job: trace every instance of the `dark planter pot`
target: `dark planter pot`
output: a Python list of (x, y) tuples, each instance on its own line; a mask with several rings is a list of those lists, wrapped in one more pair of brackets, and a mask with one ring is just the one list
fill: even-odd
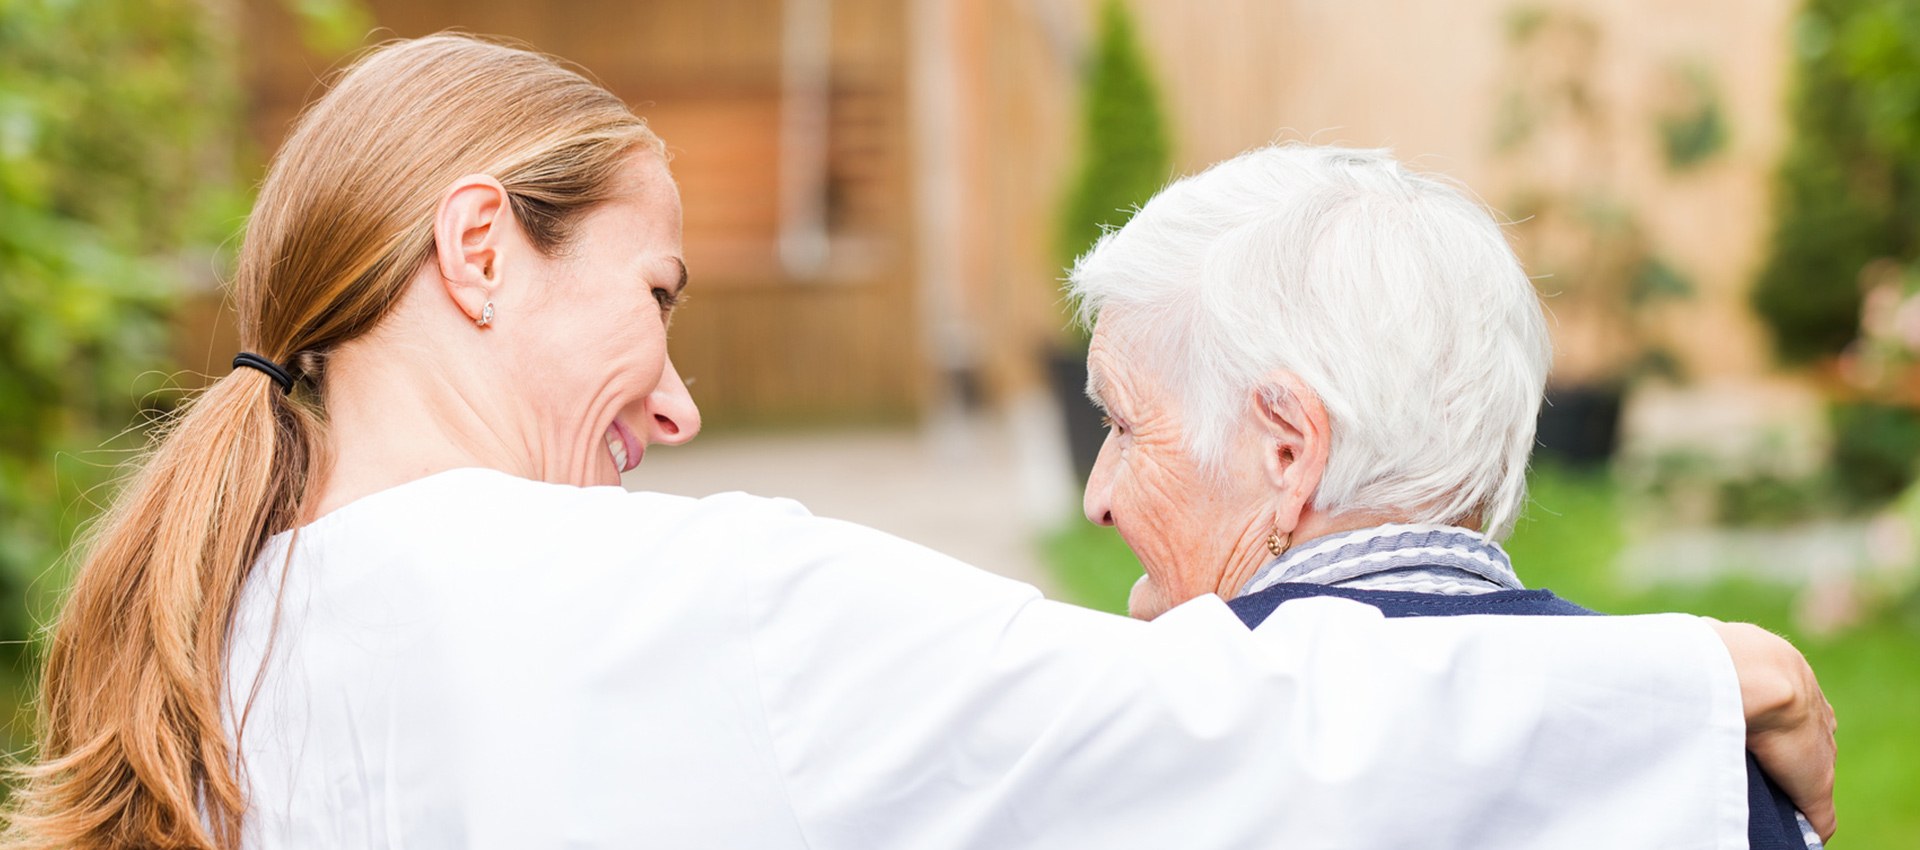
[(1051, 389), (1063, 417), (1071, 457), (1079, 480), (1084, 483), (1090, 475), (1106, 436), (1106, 430), (1101, 421), (1101, 413), (1086, 397), (1087, 368), (1085, 351), (1049, 350), (1046, 358)]
[(1537, 422), (1537, 455), (1554, 459), (1568, 465), (1588, 467), (1601, 465), (1611, 459), (1617, 447), (1623, 396), (1622, 389), (1606, 385), (1549, 388)]

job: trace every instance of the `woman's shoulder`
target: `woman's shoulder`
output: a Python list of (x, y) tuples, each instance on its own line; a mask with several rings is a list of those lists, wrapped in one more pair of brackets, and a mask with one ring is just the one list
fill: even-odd
[(1017, 604), (1035, 595), (1031, 587), (987, 574), (939, 553), (865, 526), (812, 515), (796, 501), (732, 492), (697, 498), (605, 487), (582, 488), (530, 481), (490, 470), (456, 470), (421, 479), (349, 505), (302, 530), (288, 580), (306, 583), (341, 611), (386, 610), (451, 633), (476, 636), (516, 627), (586, 637), (641, 620), (657, 624), (729, 621), (737, 629), (754, 599), (816, 599), (821, 607), (855, 607), (865, 600), (897, 594), (946, 599), (949, 606)]
[[(820, 523), (795, 502), (735, 493), (696, 498), (602, 487), (584, 488), (530, 481), (495, 471), (475, 469), (439, 473), (358, 500), (267, 546), (249, 579), (237, 634), (266, 633), (276, 621), (298, 628), (313, 646), (339, 644), (346, 658), (359, 658), (365, 646), (388, 646), (411, 658), (463, 658), (477, 644), (531, 666), (562, 667), (581, 652), (607, 653), (639, 624), (702, 633), (737, 629), (737, 612), (750, 580), (738, 565), (780, 558), (779, 549), (750, 530)], [(501, 643), (513, 635), (539, 635), (539, 641)], [(623, 639), (637, 647), (647, 643), (631, 633)]]
[(411, 545), (459, 546), (462, 541), (497, 549), (525, 540), (547, 549), (600, 545), (634, 549), (671, 536), (688, 526), (737, 525), (754, 522), (805, 522), (813, 517), (803, 506), (792, 500), (729, 492), (698, 498), (604, 486), (583, 487), (530, 480), (492, 469), (466, 468), (440, 472), (365, 497), (347, 505), (302, 529), (302, 533), (336, 543), (362, 542), (407, 547)]
[[(357, 500), (294, 532), (278, 535), (262, 553), (253, 583), (275, 595), (283, 570), (287, 581), (325, 598), (387, 605), (379, 600), (403, 600), (415, 610), (526, 610), (520, 621), (592, 609), (589, 598), (613, 599), (658, 592), (661, 585), (679, 580), (679, 592), (715, 595), (737, 591), (736, 570), (714, 567), (780, 557), (777, 537), (820, 522), (795, 501), (732, 493), (696, 498), (607, 487), (578, 487), (533, 481), (489, 469), (460, 469), (435, 474)], [(533, 604), (551, 594), (547, 602), (563, 604), (541, 610)]]
[(452, 471), (421, 481), (406, 502), (383, 510), (383, 534), (405, 536), (417, 543), (504, 552), (546, 553), (604, 551), (615, 561), (630, 561), (635, 556), (720, 557), (743, 569), (773, 561), (815, 561), (840, 555), (919, 558), (925, 548), (866, 526), (814, 515), (796, 500), (733, 491), (693, 497), (608, 486), (580, 487), (533, 481), (490, 470)]
[[(622, 777), (696, 773), (727, 773), (748, 786), (760, 781), (752, 766), (765, 763), (743, 576), (701, 550), (736, 546), (729, 525), (802, 521), (808, 514), (795, 503), (734, 493), (699, 499), (653, 493), (547, 485), (478, 469), (431, 476), (346, 506), (303, 530), (290, 559), (283, 539), (258, 564), (235, 622), (229, 659), (234, 704), (248, 704), (249, 764), (274, 766), (299, 757), (357, 783), (369, 763), (408, 778), (416, 795), (465, 784), (509, 788), (516, 777), (548, 776), (540, 791), (561, 811), (567, 798), (598, 794)], [(517, 749), (505, 760), (497, 743), (527, 729), (542, 730), (541, 746)], [(702, 699), (662, 699), (662, 689), (698, 689)], [(717, 729), (725, 734), (659, 734), (655, 730)]]

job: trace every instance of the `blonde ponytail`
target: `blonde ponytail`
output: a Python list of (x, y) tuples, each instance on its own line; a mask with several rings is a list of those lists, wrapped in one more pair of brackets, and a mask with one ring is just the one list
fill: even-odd
[(101, 523), (49, 648), (42, 694), (41, 762), (29, 768), (16, 798), (10, 839), (32, 834), (42, 846), (234, 847), (245, 796), (237, 776), (222, 703), (225, 640), (237, 595), (263, 542), (274, 530), (289, 527), (314, 464), (316, 417), (291, 400), (264, 374), (240, 371), (215, 383), (180, 414)]
[(94, 528), (69, 597), (54, 627), (42, 681), (37, 762), (20, 770), (0, 847), (234, 849), (242, 839), (247, 789), (237, 745), (245, 710), (226, 699), (226, 641), (242, 589), (268, 537), (302, 523), (301, 506), (325, 469), (323, 366), (327, 351), (370, 330), (385, 316), (432, 250), (431, 216), (443, 188), (461, 174), (483, 171), (502, 181), (533, 244), (550, 252), (562, 246), (579, 214), (611, 196), (630, 150), (663, 148), (642, 122), (606, 90), (536, 54), (463, 36), (443, 35), (377, 47), (346, 71), (301, 120), (276, 158), (252, 214), (233, 286), (243, 348), (288, 367), (298, 384), (290, 394), (261, 370), (241, 369), (214, 382), (166, 425), (150, 453)]

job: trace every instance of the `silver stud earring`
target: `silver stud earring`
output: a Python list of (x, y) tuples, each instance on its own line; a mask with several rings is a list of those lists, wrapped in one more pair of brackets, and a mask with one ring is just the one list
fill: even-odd
[(493, 302), (487, 301), (483, 307), (481, 315), (475, 322), (477, 326), (482, 328), (490, 326), (494, 318), (495, 309)]

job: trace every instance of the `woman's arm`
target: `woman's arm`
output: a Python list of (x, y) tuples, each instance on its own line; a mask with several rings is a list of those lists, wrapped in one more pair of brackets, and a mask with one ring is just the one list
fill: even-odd
[[(1746, 808), (1741, 689), (1728, 650), (1705, 620), (1690, 617), (1382, 619), (1370, 608), (1328, 599), (1290, 605), (1250, 634), (1216, 598), (1202, 598), (1148, 624), (1042, 600), (1034, 591), (869, 529), (782, 512), (734, 528), (735, 541), (754, 553), (748, 616), (774, 752), (802, 827), (819, 847), (1224, 846), (1590, 846), (1735, 847), (1744, 844)], [(1783, 670), (1778, 656), (1732, 647), (1741, 664)]]

